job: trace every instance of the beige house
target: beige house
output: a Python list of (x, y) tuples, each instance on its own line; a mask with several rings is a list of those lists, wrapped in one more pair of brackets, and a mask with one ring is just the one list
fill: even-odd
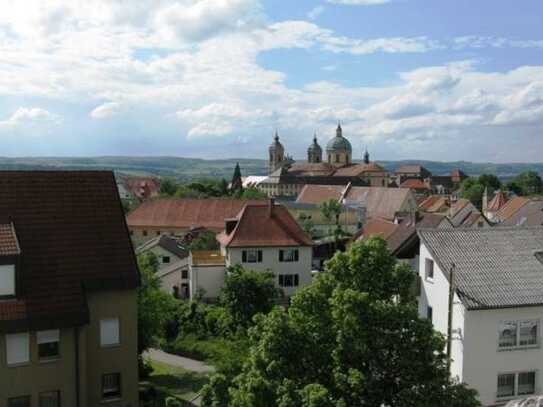
[(196, 199), (161, 198), (146, 201), (127, 215), (127, 222), (131, 237), (136, 247), (154, 238), (164, 235), (182, 238), (195, 229), (203, 228), (219, 233), (224, 225), (224, 219), (235, 216), (247, 203), (256, 203), (261, 201), (255, 201), (236, 199)]
[[(96, 407), (105, 405), (121, 407), (138, 406), (137, 328), (137, 288), (139, 281), (137, 266), (127, 230), (112, 172), (34, 172), (0, 172), (0, 257), (0, 407), (34, 407), (45, 406)], [(38, 212), (35, 196), (40, 196)]]

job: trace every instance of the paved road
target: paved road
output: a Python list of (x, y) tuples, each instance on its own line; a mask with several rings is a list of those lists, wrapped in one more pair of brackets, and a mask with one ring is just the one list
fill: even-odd
[(150, 349), (149, 351), (145, 352), (144, 357), (159, 362), (182, 368), (186, 370), (198, 373), (209, 373), (214, 371), (214, 367), (207, 365), (203, 362), (192, 359), (179, 356), (167, 353), (157, 349)]

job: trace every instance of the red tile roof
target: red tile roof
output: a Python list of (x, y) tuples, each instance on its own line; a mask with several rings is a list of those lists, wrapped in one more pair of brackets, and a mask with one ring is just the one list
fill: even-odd
[(127, 222), (129, 227), (147, 227), (191, 229), (195, 227), (203, 227), (217, 232), (224, 229), (224, 219), (235, 217), (246, 204), (251, 203), (263, 203), (264, 201), (253, 200), (223, 199), (185, 199), (167, 198), (165, 199), (157, 199), (144, 202), (127, 216)]
[(320, 204), (326, 202), (330, 200), (339, 200), (341, 197), (343, 191), (345, 190), (346, 186), (340, 185), (313, 185), (309, 184), (304, 186), (298, 197), (296, 202), (300, 203), (315, 204)]
[(294, 246), (312, 246), (313, 242), (307, 235), (284, 206), (279, 205), (261, 204), (246, 205), (237, 218), (237, 224), (229, 235), (224, 232), (219, 235), (219, 240), (221, 244), (227, 247), (259, 247)]
[(20, 249), (14, 227), (12, 223), (6, 224), (0, 224), (0, 256), (11, 256), (20, 254)]
[(89, 318), (84, 289), (118, 288), (136, 289), (139, 279), (136, 262), (126, 225), (113, 173), (102, 171), (0, 171), (0, 218), (9, 219), (13, 222), (21, 252), (19, 266), (16, 271), (21, 274), (17, 301), (2, 302), (0, 306), (0, 331), (48, 329), (79, 325), (87, 322)]
[(148, 199), (157, 196), (159, 193), (160, 186), (160, 182), (157, 178), (151, 177), (124, 177), (123, 182), (126, 188), (136, 197), (140, 199)]
[(501, 221), (505, 221), (511, 217), (531, 200), (523, 197), (514, 197), (507, 202), (495, 215), (496, 219)]
[(369, 172), (385, 172), (385, 169), (376, 163), (372, 163), (366, 164), (364, 163), (351, 165), (339, 168), (334, 172), (333, 176), (357, 176)]
[(429, 190), (431, 189), (426, 183), (419, 179), (408, 179), (401, 183), (400, 188), (407, 188), (417, 190)]
[(494, 197), (488, 205), (487, 210), (495, 212), (502, 208), (502, 207), (506, 204), (507, 200), (504, 193), (500, 190), (498, 191), (497, 191)]

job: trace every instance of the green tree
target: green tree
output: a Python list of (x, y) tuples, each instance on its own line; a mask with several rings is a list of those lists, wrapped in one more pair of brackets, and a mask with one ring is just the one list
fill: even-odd
[(334, 222), (337, 226), (339, 223), (339, 219), (342, 209), (341, 205), (338, 201), (334, 199), (330, 199), (329, 201), (322, 203), (319, 207), (323, 215), (329, 222)]
[(174, 297), (160, 290), (160, 282), (155, 274), (158, 269), (158, 259), (153, 253), (148, 252), (138, 256), (138, 263), (141, 281), (138, 290), (138, 353), (140, 354), (150, 347), (155, 345), (158, 339), (164, 335), (166, 324), (171, 318), (177, 303)]
[(461, 197), (469, 200), (477, 207), (481, 207), (482, 203), (482, 199), (484, 192), (485, 187), (483, 184), (479, 183), (477, 179), (473, 178), (468, 178), (462, 182), (461, 187)]
[(533, 171), (527, 171), (520, 174), (515, 178), (515, 182), (520, 186), (523, 195), (537, 194), (541, 192), (543, 184), (543, 182), (540, 176), (537, 172)]
[(269, 272), (246, 270), (241, 265), (236, 265), (228, 268), (224, 284), (220, 294), (220, 304), (225, 308), (226, 312), (230, 318), (234, 327), (238, 326), (248, 328), (252, 323), (252, 318), (259, 313), (268, 313), (273, 307), (278, 297), (279, 292), (274, 283), (275, 277), (273, 273)]
[(316, 232), (315, 226), (313, 220), (312, 222), (311, 216), (301, 213), (298, 218), (299, 222), (302, 227), (303, 230), (310, 236), (314, 236)]
[(206, 231), (201, 233), (194, 239), (192, 241), (189, 246), (190, 250), (219, 250), (219, 244), (216, 238), (216, 234), (211, 231)]
[(510, 191), (517, 195), (522, 195), (522, 189), (520, 185), (515, 181), (510, 181), (505, 185), (505, 189), (508, 191)]
[(220, 196), (224, 196), (225, 197), (230, 195), (228, 187), (228, 182), (223, 178), (222, 178), (219, 185)]
[(159, 193), (164, 196), (174, 196), (178, 188), (178, 186), (174, 179), (168, 177), (166, 178), (162, 178), (160, 181), (160, 186)]
[(419, 318), (416, 299), (412, 288), (417, 274), (406, 264), (397, 262), (387, 249), (385, 241), (375, 237), (363, 242), (355, 242), (346, 253), (338, 253), (326, 264), (327, 272), (320, 274), (311, 285), (303, 289), (296, 295), (287, 311), (275, 308), (267, 315), (255, 316), (256, 325), (249, 330), (251, 342), (250, 354), (240, 374), (229, 380), (228, 391), (224, 390), (225, 383), (221, 382), (221, 387), (210, 384), (204, 388), (204, 407), (213, 405), (214, 397), (221, 397), (222, 405), (277, 407), (289, 406), (306, 407), (388, 406), (393, 407), (474, 407), (479, 405), (472, 390), (450, 380), (447, 368), (443, 337), (435, 332), (430, 321)]
[(267, 195), (265, 193), (254, 187), (247, 187), (249, 188), (244, 188), (239, 196), (242, 199), (249, 199), (253, 200), (262, 199), (266, 199)]
[(483, 174), (478, 177), (478, 183), (482, 185), (487, 188), (488, 188), (489, 193), (491, 193), (501, 188), (502, 185), (501, 182), (497, 176), (493, 174)]

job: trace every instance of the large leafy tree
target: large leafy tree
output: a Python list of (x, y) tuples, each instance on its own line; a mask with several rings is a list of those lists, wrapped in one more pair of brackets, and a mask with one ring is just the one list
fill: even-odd
[(171, 318), (176, 306), (176, 300), (170, 295), (164, 292), (160, 288), (160, 282), (155, 274), (158, 269), (158, 259), (153, 253), (149, 252), (138, 256), (138, 262), (140, 273), (141, 282), (138, 291), (138, 353), (140, 354), (150, 347), (156, 344), (157, 339), (164, 335), (166, 324)]
[(482, 185), (484, 187), (488, 188), (489, 192), (492, 192), (501, 188), (501, 182), (497, 176), (493, 174), (483, 174), (478, 177), (478, 183)]
[(523, 195), (527, 195), (540, 193), (543, 187), (543, 182), (540, 176), (537, 172), (533, 171), (527, 171), (520, 174), (515, 178), (515, 182), (520, 186)]
[(166, 196), (170, 196), (168, 197), (174, 196), (178, 188), (178, 186), (174, 179), (167, 177), (166, 178), (162, 178), (160, 182), (160, 187), (159, 191), (161, 195)]
[(259, 313), (267, 313), (271, 311), (279, 295), (279, 292), (274, 283), (274, 274), (269, 272), (246, 270), (241, 265), (236, 265), (228, 268), (225, 282), (220, 294), (220, 301), (231, 321), (234, 327), (242, 327), (246, 328), (251, 325), (253, 316)]
[(481, 207), (483, 194), (484, 194), (485, 186), (479, 182), (477, 178), (468, 178), (462, 182), (461, 187), (461, 197), (470, 200), (476, 207)]
[(297, 293), (287, 312), (275, 308), (270, 314), (256, 316), (257, 324), (249, 331), (252, 344), (249, 358), (240, 374), (231, 380), (221, 375), (204, 388), (203, 406), (227, 405), (231, 406), (308, 407), (384, 406), (391, 407), (470, 407), (479, 405), (472, 390), (451, 381), (447, 369), (443, 337), (434, 331), (429, 320), (419, 318), (413, 290), (416, 273), (407, 265), (396, 261), (387, 250), (385, 242), (379, 238), (371, 238), (364, 242), (353, 244), (346, 253), (338, 253), (327, 264), (327, 271), (317, 277), (313, 284)]

